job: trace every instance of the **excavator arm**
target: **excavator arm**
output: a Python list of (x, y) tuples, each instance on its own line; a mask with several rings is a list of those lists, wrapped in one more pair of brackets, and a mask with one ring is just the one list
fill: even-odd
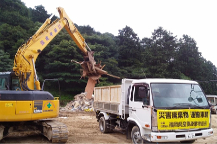
[(95, 59), (94, 61), (93, 53), (88, 46), (85, 41), (85, 40), (75, 26), (66, 13), (63, 8), (59, 7), (57, 9), (61, 18), (57, 19), (51, 23), (51, 20), (52, 16), (46, 20), (43, 24), (33, 36), (29, 38), (29, 40), (20, 47), (15, 55), (14, 64), (13, 70), (17, 76), (18, 76), (20, 81), (21, 89), (25, 91), (34, 90), (35, 86), (37, 90), (41, 90), (40, 85), (40, 83), (36, 72), (35, 63), (38, 56), (43, 50), (51, 41), (63, 28), (64, 27), (75, 42), (76, 44), (82, 52), (84, 57), (84, 62), (80, 63), (83, 69), (83, 72), (82, 77), (88, 76), (90, 78), (94, 81), (98, 79), (99, 79), (102, 74), (107, 74), (107, 72), (101, 69), (103, 68), (100, 64), (96, 64)]

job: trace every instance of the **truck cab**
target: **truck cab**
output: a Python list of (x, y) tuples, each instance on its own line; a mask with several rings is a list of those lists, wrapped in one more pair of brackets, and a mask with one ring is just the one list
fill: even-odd
[(209, 107), (208, 102), (202, 90), (197, 82), (184, 80), (162, 79), (146, 79), (144, 80), (136, 80), (132, 82), (131, 89), (131, 94), (129, 102), (129, 106), (133, 108), (129, 110), (129, 114), (128, 121), (136, 122), (139, 128), (141, 133), (141, 137), (146, 140), (155, 142), (178, 141), (187, 140), (192, 141), (200, 137), (206, 137), (212, 134), (211, 125), (210, 121), (211, 121), (210, 111)]
[[(213, 130), (211, 127), (211, 115), (207, 99), (198, 83), (194, 81), (174, 79), (142, 79), (138, 80), (130, 79), (123, 79), (122, 82), (120, 93), (114, 93), (118, 90), (113, 90), (113, 86), (107, 88), (107, 93), (105, 88), (95, 88), (95, 95), (94, 106), (101, 130), (103, 133), (103, 123), (109, 130), (118, 127), (125, 131), (127, 138), (131, 138), (133, 143), (141, 143), (145, 141), (154, 142), (177, 142), (179, 141), (192, 142), (199, 138), (204, 138), (213, 135)], [(116, 111), (112, 108), (114, 104), (118, 105)], [(115, 102), (111, 101), (115, 96), (118, 100)], [(104, 117), (106, 125), (103, 122), (102, 117)], [(101, 93), (97, 90), (101, 89)], [(105, 106), (110, 104), (110, 110), (109, 106)], [(104, 96), (107, 99), (103, 99)]]

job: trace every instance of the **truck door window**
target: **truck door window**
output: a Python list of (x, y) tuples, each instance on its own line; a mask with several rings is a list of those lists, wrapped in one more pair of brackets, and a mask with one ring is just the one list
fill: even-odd
[(143, 102), (144, 105), (149, 105), (149, 100), (148, 91), (147, 87), (143, 86), (135, 86), (135, 90), (134, 101), (139, 101)]

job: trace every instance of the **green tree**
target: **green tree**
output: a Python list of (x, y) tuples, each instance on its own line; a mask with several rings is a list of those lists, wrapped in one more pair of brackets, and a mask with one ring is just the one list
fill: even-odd
[(78, 29), (80, 33), (84, 34), (89, 35), (97, 34), (97, 32), (95, 32), (95, 30), (90, 26), (89, 25), (85, 26), (78, 26), (76, 23), (75, 25)]
[(176, 58), (178, 62), (177, 66), (180, 71), (186, 76), (189, 77), (194, 80), (198, 80), (201, 79), (202, 74), (201, 71), (201, 64), (203, 63), (202, 59), (202, 55), (201, 54), (198, 50), (198, 48), (195, 40), (187, 35), (183, 35), (183, 38), (179, 40), (179, 46), (177, 49), (177, 54)]
[(29, 18), (29, 11), (27, 7), (26, 7), (24, 3), (19, 0), (1, 0), (0, 11), (1, 15), (0, 16), (0, 24), (6, 23), (13, 26), (19, 26), (25, 29), (28, 29), (32, 27), (33, 23)]
[(154, 30), (154, 31), (151, 38), (146, 38), (142, 39), (141, 44), (145, 50), (144, 54), (145, 61), (144, 66), (146, 71), (147, 77), (157, 77), (164, 78), (162, 77), (171, 78), (175, 78), (179, 77), (179, 72), (175, 67), (175, 61), (176, 63), (175, 54), (177, 46), (176, 40), (177, 41), (176, 37), (170, 32), (168, 32), (161, 27), (157, 28), (159, 29)]
[(31, 8), (29, 9), (30, 11), (31, 18), (33, 22), (38, 22), (36, 21), (43, 23), (44, 23), (47, 18), (49, 18), (50, 15), (48, 14), (44, 7), (45, 6), (39, 5), (37, 7), (36, 5), (34, 9)]
[(11, 71), (12, 69), (12, 65), (13, 61), (9, 58), (11, 56), (7, 53), (6, 53), (2, 50), (0, 50), (0, 72)]
[(14, 59), (14, 55), (15, 55), (17, 50), (22, 43), (24, 42), (24, 38), (28, 35), (26, 31), (26, 30), (19, 26), (14, 26), (7, 24), (4, 24), (0, 25), (0, 32), (1, 30), (0, 37), (0, 49), (4, 50), (4, 51), (9, 53), (12, 59), (13, 57)]
[(206, 94), (217, 94), (217, 81), (214, 80), (217, 80), (217, 76), (216, 72), (217, 70), (215, 65), (211, 62), (206, 60), (207, 59), (202, 58), (203, 62), (202, 61), (200, 68), (201, 66), (200, 74), (201, 72), (200, 79), (198, 81), (204, 90)]
[(117, 36), (118, 40), (119, 54), (118, 59), (118, 63), (120, 68), (124, 68), (130, 66), (134, 66), (138, 67), (141, 66), (141, 54), (140, 56), (141, 51), (140, 42), (139, 38), (135, 32), (134, 33), (133, 29), (127, 26), (121, 30), (119, 30), (119, 35)]
[(133, 29), (127, 26), (121, 30), (119, 30), (119, 35), (117, 36), (117, 40), (116, 42), (118, 46), (118, 61), (119, 73), (121, 73), (121, 77), (134, 78), (141, 78), (145, 77), (142, 70), (143, 62), (142, 54), (144, 50), (141, 46), (140, 44), (140, 40), (136, 33), (133, 30)]

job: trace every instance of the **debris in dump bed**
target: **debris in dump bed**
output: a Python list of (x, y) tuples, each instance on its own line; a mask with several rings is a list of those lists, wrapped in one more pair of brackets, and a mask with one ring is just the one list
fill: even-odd
[(94, 100), (93, 95), (91, 99), (89, 99), (86, 97), (86, 93), (80, 93), (82, 94), (78, 94), (74, 96), (74, 100), (68, 103), (67, 104), (65, 107), (60, 108), (60, 111), (75, 111), (73, 112), (80, 111), (93, 111), (93, 104)]

